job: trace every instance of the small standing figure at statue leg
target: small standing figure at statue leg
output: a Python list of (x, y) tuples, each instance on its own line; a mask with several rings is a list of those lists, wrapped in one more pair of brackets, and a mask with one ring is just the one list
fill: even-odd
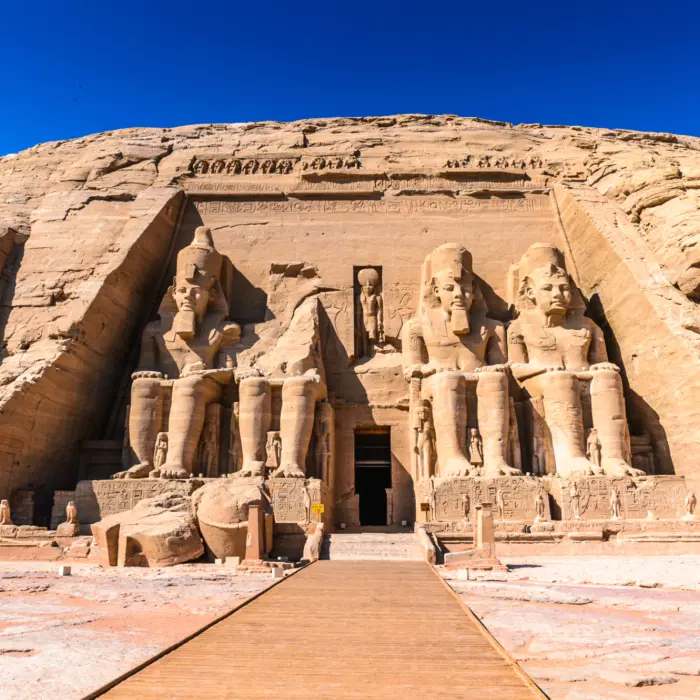
[(473, 428), (469, 430), (469, 458), (470, 462), (475, 468), (480, 469), (483, 465), (483, 444), (481, 436), (478, 429)]
[(0, 501), (0, 525), (12, 525), (11, 512), (10, 506), (8, 500), (4, 499)]
[(163, 464), (166, 462), (168, 446), (168, 434), (165, 432), (159, 432), (157, 438), (154, 453), (154, 470), (148, 475), (152, 478), (156, 478), (160, 477), (160, 470)]
[(596, 428), (592, 428), (589, 432), (586, 445), (586, 449), (587, 457), (592, 464), (596, 467), (601, 467), (601, 445)]
[(356, 329), (358, 357), (370, 357), (375, 346), (384, 344), (383, 298), (379, 291), (379, 272), (373, 268), (363, 268), (358, 274), (358, 280), (361, 286), (357, 307), (357, 325)]
[(695, 512), (697, 504), (697, 498), (694, 492), (689, 492), (686, 497), (685, 502), (685, 513), (682, 520), (695, 520), (696, 518)]
[(619, 520), (621, 516), (621, 496), (619, 491), (615, 485), (612, 486), (610, 501), (611, 511), (611, 520)]
[(417, 456), (417, 472), (419, 481), (433, 476), (433, 469), (435, 458), (435, 434), (431, 415), (431, 411), (429, 402), (423, 400), (417, 409), (414, 421), (413, 433), (414, 439), (414, 451)]

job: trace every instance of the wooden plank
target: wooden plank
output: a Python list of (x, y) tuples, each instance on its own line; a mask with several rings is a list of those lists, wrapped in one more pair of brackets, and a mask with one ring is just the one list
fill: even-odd
[(246, 698), (335, 699), (434, 697), (515, 700), (546, 697), (482, 627), (451, 590), (423, 562), (321, 561), (302, 571), (213, 626), (100, 695), (110, 700), (129, 699), (157, 700)]

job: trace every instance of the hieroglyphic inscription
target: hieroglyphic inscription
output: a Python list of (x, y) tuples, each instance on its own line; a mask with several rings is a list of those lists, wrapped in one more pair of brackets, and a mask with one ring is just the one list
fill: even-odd
[(576, 497), (572, 484), (575, 480), (579, 503), (579, 512), (581, 520), (611, 519), (611, 495), (613, 485), (619, 491), (622, 504), (620, 517), (632, 519), (645, 519), (650, 511), (655, 518), (677, 518), (683, 514), (686, 491), (685, 483), (682, 477), (662, 476), (638, 480), (627, 477), (592, 477), (573, 480), (562, 480), (561, 485), (562, 516), (565, 521), (574, 519), (572, 499)]
[(386, 214), (437, 213), (484, 211), (503, 211), (521, 213), (547, 210), (550, 206), (548, 198), (543, 197), (503, 198), (494, 197), (480, 198), (439, 199), (402, 199), (398, 201), (380, 200), (288, 201), (195, 201), (195, 207), (201, 215), (265, 214), (284, 213), (382, 213)]
[(308, 523), (312, 503), (323, 503), (322, 482), (318, 479), (311, 479), (307, 480), (291, 478), (276, 479), (267, 482), (271, 497), (271, 501), (275, 522), (282, 523)]
[(75, 494), (75, 499), (79, 514), (81, 523), (86, 524), (97, 522), (104, 517), (132, 509), (139, 501), (167, 492), (187, 496), (191, 495), (195, 489), (202, 485), (203, 480), (193, 479), (180, 481), (151, 479), (140, 479), (138, 480), (88, 480), (78, 482)]
[[(536, 496), (541, 493), (545, 496), (545, 520), (551, 518), (548, 498), (542, 486), (536, 480), (519, 477), (457, 477), (454, 478), (435, 479), (435, 519), (439, 521), (456, 521), (464, 519), (465, 502), (464, 495), (468, 498), (470, 519), (476, 505), (483, 502), (489, 502), (493, 504), (495, 520), (503, 520), (532, 522), (537, 514), (536, 507)], [(427, 480), (419, 483), (418, 497), (421, 502), (430, 502), (430, 484)]]

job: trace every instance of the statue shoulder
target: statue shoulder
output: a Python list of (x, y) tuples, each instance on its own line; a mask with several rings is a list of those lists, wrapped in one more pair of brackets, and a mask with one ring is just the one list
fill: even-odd
[(417, 337), (422, 337), (423, 334), (421, 321), (416, 315), (404, 323), (401, 333), (402, 336), (406, 338)]
[(223, 345), (226, 346), (232, 345), (240, 341), (241, 335), (241, 326), (237, 323), (228, 320), (224, 320), (219, 323), (216, 330), (223, 336)]
[(522, 319), (518, 318), (510, 322), (507, 329), (507, 340), (509, 344), (524, 344), (524, 331)]

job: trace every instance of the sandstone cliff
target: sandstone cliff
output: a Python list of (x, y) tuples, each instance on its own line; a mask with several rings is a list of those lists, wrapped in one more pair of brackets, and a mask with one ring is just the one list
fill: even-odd
[[(556, 242), (568, 257), (569, 268), (605, 330), (613, 359), (623, 365), (634, 415), (652, 435), (660, 470), (700, 479), (700, 469), (694, 464), (700, 443), (700, 209), (700, 138), (574, 127), (509, 124), (449, 116), (401, 115), (396, 117), (319, 119), (285, 124), (271, 123), (203, 125), (169, 129), (130, 129), (42, 145), (0, 159), (0, 246), (3, 352), (0, 367), (0, 498), (21, 487), (70, 488), (76, 477), (80, 441), (105, 436), (112, 407), (131, 364), (139, 332), (153, 312), (164, 287), (173, 251), (183, 244), (177, 230), (192, 179), (208, 168), (249, 168), (248, 172), (287, 174), (292, 169), (310, 168), (303, 183), (313, 182), (314, 168), (373, 173), (376, 178), (442, 174), (470, 170), (502, 170), (506, 175), (526, 171), (556, 207)], [(517, 226), (517, 212), (504, 217), (504, 226)], [(303, 220), (290, 236), (303, 235)], [(404, 187), (406, 197), (419, 190)]]

